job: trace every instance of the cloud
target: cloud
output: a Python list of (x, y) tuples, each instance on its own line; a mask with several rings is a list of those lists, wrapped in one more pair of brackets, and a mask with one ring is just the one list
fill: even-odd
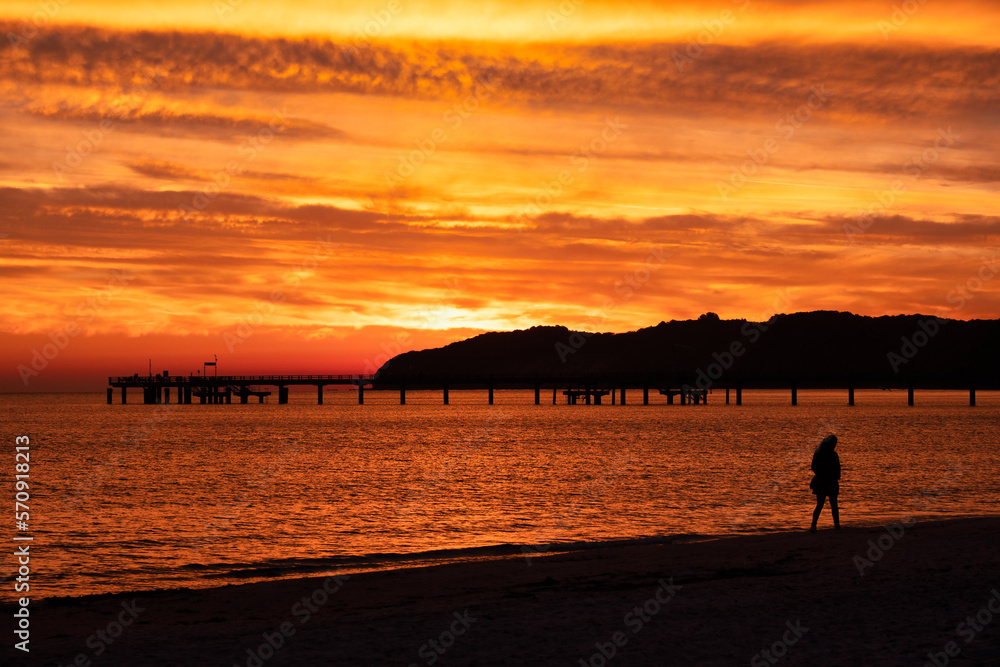
[[(213, 172), (192, 168), (182, 164), (165, 160), (145, 159), (127, 162), (126, 166), (135, 173), (149, 178), (174, 182), (193, 181), (208, 183), (213, 183)], [(284, 173), (243, 170), (239, 175), (242, 180), (268, 183), (270, 195), (286, 193), (309, 192), (315, 194), (327, 191), (330, 188), (319, 179), (301, 174)], [(336, 190), (342, 194), (344, 190)]]
[[(1000, 218), (969, 216), (940, 221), (893, 215), (875, 221), (862, 246), (850, 246), (842, 229), (846, 218), (812, 218), (806, 213), (774, 219), (701, 213), (638, 219), (562, 213), (539, 216), (528, 231), (518, 233), (492, 227), (438, 227), (432, 216), (341, 209), (330, 205), (297, 205), (262, 197), (220, 195), (209, 214), (191, 219), (169, 214), (184, 191), (153, 192), (119, 186), (102, 188), (0, 189), (0, 231), (13, 233), (0, 250), (17, 281), (3, 308), (21, 314), (10, 323), (44, 329), (60, 317), (72, 316), (86, 294), (107, 284), (110, 270), (125, 270), (135, 275), (128, 288), (92, 326), (97, 331), (215, 331), (245, 320), (277, 288), (289, 296), (268, 326), (281, 327), (334, 321), (353, 324), (394, 322), (406, 326), (438, 326), (438, 321), (502, 328), (546, 321), (616, 330), (708, 308), (736, 316), (761, 311), (780, 289), (799, 289), (795, 309), (844, 306), (868, 313), (892, 312), (900, 303), (923, 304), (930, 313), (954, 285), (977, 268), (983, 249), (1000, 241)], [(994, 304), (985, 294), (967, 312), (979, 314)], [(654, 248), (664, 257), (647, 270)], [(491, 220), (467, 213), (465, 221)]]
[[(945, 113), (951, 117), (981, 117), (1000, 111), (1000, 50), (971, 46), (951, 46), (894, 42), (887, 44), (766, 42), (749, 45), (710, 44), (696, 60), (679, 69), (676, 57), (686, 45), (682, 43), (520, 46), (477, 49), (464, 43), (438, 44), (421, 42), (368, 45), (361, 51), (346, 43), (305, 39), (268, 39), (214, 33), (130, 32), (61, 26), (3, 59), (0, 76), (13, 81), (100, 86), (117, 83), (124, 90), (152, 67), (163, 73), (159, 88), (168, 93), (197, 88), (304, 94), (345, 93), (462, 100), (487, 81), (496, 87), (496, 97), (515, 104), (577, 105), (715, 114), (766, 114), (795, 109), (806, 101), (812, 86), (825, 86), (834, 95), (827, 111), (837, 118), (904, 119)], [(157, 117), (154, 113), (147, 122), (164, 123), (173, 120), (191, 123), (239, 124), (235, 119)]]
[[(210, 331), (239, 320), (275, 286), (297, 279), (274, 327), (398, 322), (438, 327), (438, 318), (456, 317), (470, 327), (590, 322), (608, 299), (618, 300), (603, 328), (623, 328), (711, 309), (733, 316), (756, 314), (787, 286), (802, 290), (795, 308), (847, 307), (875, 315), (904, 304), (934, 304), (1000, 236), (1000, 221), (992, 207), (996, 137), (990, 122), (1000, 108), (1000, 50), (951, 43), (719, 40), (679, 69), (675, 57), (685, 42), (512, 44), (390, 40), (358, 47), (328, 39), (274, 38), (205, 32), (127, 31), (54, 24), (22, 48), (0, 57), (0, 114), (16, 127), (0, 193), (0, 232), (12, 235), (0, 247), (12, 286), (1, 315), (20, 326), (42, 328), (83, 290), (99, 288), (109, 269), (126, 267), (137, 275), (127, 296), (109, 307), (107, 324), (131, 331)], [(720, 201), (716, 188), (777, 134), (776, 123), (801, 107), (818, 86), (832, 96), (794, 136), (779, 135), (780, 147), (728, 201)], [(284, 142), (239, 162), (231, 177), (218, 177), (241, 152), (232, 138), (258, 131), (286, 100), (293, 110)], [(843, 227), (888, 184), (888, 175), (906, 180), (907, 192), (852, 245)], [(963, 137), (917, 178), (904, 171), (907, 158), (933, 148), (938, 128), (952, 126)], [(656, 248), (670, 259), (627, 299), (618, 288)], [(619, 116), (630, 128), (583, 164), (572, 154), (597, 142), (607, 118)], [(491, 98), (456, 126), (446, 112), (474, 98), (487, 81)], [(109, 116), (123, 133), (91, 148), (85, 133)], [(53, 188), (54, 166), (80, 145), (87, 158)], [(315, 268), (303, 268), (320, 238), (337, 246)], [(202, 210), (182, 215), (180, 207), (219, 187)], [(386, 177), (409, 165), (414, 172), (389, 193)], [(453, 276), (462, 282), (461, 293), (436, 307)], [(144, 96), (133, 93), (152, 69), (162, 73)], [(984, 294), (974, 308), (993, 304)]]
[(96, 125), (104, 120), (113, 122), (115, 129), (168, 137), (196, 138), (201, 137), (223, 140), (249, 135), (255, 135), (267, 128), (276, 128), (283, 138), (317, 140), (348, 140), (347, 133), (323, 123), (291, 117), (279, 109), (271, 117), (226, 115), (219, 113), (198, 113), (176, 112), (161, 108), (153, 108), (150, 102), (116, 102), (115, 95), (110, 93), (99, 101), (84, 107), (67, 100), (35, 102), (26, 105), (21, 109), (28, 115), (45, 120), (78, 122)]
[(187, 180), (210, 181), (211, 177), (208, 173), (201, 170), (195, 170), (173, 162), (158, 160), (143, 160), (126, 164), (131, 170), (138, 174), (152, 178), (172, 181)]
[[(858, 224), (856, 216), (815, 217), (806, 211), (795, 215), (796, 223), (783, 222), (792, 215), (782, 214), (781, 219), (713, 214), (685, 214), (628, 220), (566, 213), (551, 213), (528, 219), (532, 227), (522, 233), (472, 224), (496, 219), (467, 214), (468, 226), (441, 225), (426, 215), (347, 210), (327, 205), (297, 205), (249, 195), (219, 195), (208, 215), (184, 218), (177, 211), (177, 201), (190, 201), (190, 191), (151, 192), (123, 187), (99, 188), (54, 188), (41, 192), (28, 189), (0, 188), (0, 232), (9, 232), (20, 244), (5, 251), (24, 259), (44, 260), (47, 246), (57, 245), (68, 259), (68, 248), (102, 248), (113, 252), (104, 260), (88, 252), (78, 258), (114, 264), (116, 255), (127, 256), (143, 251), (171, 256), (174, 266), (195, 267), (223, 249), (247, 255), (244, 261), (228, 254), (215, 265), (221, 268), (253, 263), (262, 250), (276, 242), (315, 244), (319, 238), (337, 244), (345, 259), (358, 253), (377, 253), (355, 265), (399, 273), (398, 257), (409, 257), (406, 264), (424, 273), (444, 257), (458, 258), (485, 274), (500, 275), (509, 267), (495, 262), (543, 263), (554, 255), (582, 271), (601, 263), (617, 267), (656, 246), (679, 252), (722, 256), (739, 253), (751, 258), (813, 260), (830, 259), (851, 245), (844, 226)], [(1000, 217), (967, 215), (935, 220), (885, 212), (857, 237), (872, 246), (898, 245), (973, 248), (1000, 243)], [(182, 170), (170, 164), (147, 167), (175, 174)], [(531, 270), (557, 275), (561, 269), (540, 266)]]

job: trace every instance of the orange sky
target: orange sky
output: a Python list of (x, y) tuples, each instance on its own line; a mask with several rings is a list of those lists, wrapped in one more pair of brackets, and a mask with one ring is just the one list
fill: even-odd
[[(394, 0), (359, 3), (190, 0), (167, 3), (55, 0), (0, 5), (0, 256), (6, 296), (0, 303), (0, 390), (101, 389), (107, 375), (158, 369), (186, 374), (217, 353), (221, 372), (362, 372), (391, 352), (439, 345), (480, 332), (555, 323), (588, 330), (622, 331), (713, 311), (724, 317), (766, 318), (775, 312), (833, 309), (868, 314), (939, 313), (962, 319), (999, 316), (998, 286), (984, 281), (960, 300), (953, 297), (997, 251), (1000, 136), (1000, 8), (994, 3), (737, 1), (618, 3), (584, 0), (469, 3)], [(18, 372), (35, 358), (36, 375)]]

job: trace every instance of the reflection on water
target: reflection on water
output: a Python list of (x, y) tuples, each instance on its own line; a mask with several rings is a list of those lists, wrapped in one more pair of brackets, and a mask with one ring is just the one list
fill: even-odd
[(354, 393), (328, 391), (321, 406), (312, 393), (293, 394), (290, 405), (104, 405), (104, 394), (4, 396), (4, 422), (32, 437), (33, 529), (45, 576), (39, 596), (181, 586), (200, 586), (348, 567), (397, 567), (410, 563), (403, 556), (471, 558), (494, 552), (477, 548), (511, 544), (510, 552), (549, 550), (553, 545), (686, 534), (722, 534), (807, 528), (814, 499), (808, 490), (810, 457), (823, 434), (837, 432), (843, 466), (841, 513), (845, 525), (896, 520), (909, 514), (925, 517), (997, 514), (1000, 394), (979, 392), (975, 409), (962, 392), (917, 392), (917, 407), (907, 407), (905, 392), (857, 391), (857, 406), (846, 407), (846, 392), (799, 392), (799, 406), (790, 406), (787, 392), (746, 391), (742, 407), (724, 405), (724, 394), (715, 391), (708, 406), (533, 405), (533, 391), (497, 391), (495, 406), (487, 405), (485, 392), (451, 392), (451, 405), (443, 406), (439, 392), (408, 392), (405, 407), (394, 392), (366, 392), (366, 405), (358, 407)]

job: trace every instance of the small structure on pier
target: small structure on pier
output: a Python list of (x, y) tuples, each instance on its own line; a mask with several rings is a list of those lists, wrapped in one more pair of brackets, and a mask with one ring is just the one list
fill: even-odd
[(587, 405), (591, 404), (592, 400), (594, 405), (600, 405), (602, 397), (611, 394), (612, 390), (600, 389), (594, 389), (586, 388), (584, 389), (568, 389), (562, 392), (567, 398), (567, 404), (573, 405), (578, 404), (580, 398), (583, 397)]
[(241, 404), (247, 404), (251, 396), (257, 397), (259, 403), (263, 403), (266, 396), (270, 396), (273, 392), (254, 387), (245, 386), (239, 385), (228, 385), (223, 388), (211, 387), (197, 387), (192, 390), (192, 394), (200, 399), (199, 403), (232, 403), (232, 396), (239, 396)]
[(700, 404), (707, 404), (707, 399), (709, 392), (707, 389), (696, 389), (689, 387), (684, 387), (678, 390), (666, 389), (660, 389), (659, 394), (667, 396), (667, 403), (671, 405), (674, 403), (674, 397), (679, 396), (681, 405), (685, 405), (689, 402), (694, 405)]

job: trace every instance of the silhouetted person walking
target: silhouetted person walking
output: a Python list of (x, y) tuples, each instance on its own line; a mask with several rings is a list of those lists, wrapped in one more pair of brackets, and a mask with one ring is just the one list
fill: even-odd
[(835, 449), (837, 442), (837, 437), (831, 433), (823, 440), (813, 456), (811, 468), (815, 475), (810, 486), (816, 496), (817, 500), (813, 515), (810, 531), (815, 532), (817, 528), (817, 523), (827, 496), (829, 498), (835, 529), (840, 530), (838, 501), (839, 489), (839, 480), (841, 476), (841, 467), (839, 457)]

